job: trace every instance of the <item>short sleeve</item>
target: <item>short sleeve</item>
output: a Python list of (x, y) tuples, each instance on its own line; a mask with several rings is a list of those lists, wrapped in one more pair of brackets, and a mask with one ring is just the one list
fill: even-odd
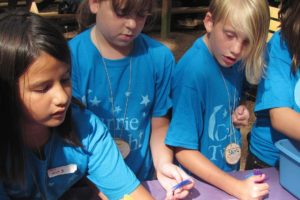
[(165, 59), (160, 66), (157, 67), (155, 83), (155, 102), (153, 112), (153, 117), (157, 117), (164, 116), (167, 112), (171, 106), (172, 104), (170, 97), (170, 92), (171, 88), (170, 83), (171, 85), (171, 76), (173, 68), (174, 68), (175, 62), (174, 58), (171, 52), (165, 50), (166, 52)]
[(76, 123), (77, 123), (77, 132), (79, 129), (82, 143), (88, 155), (88, 161), (87, 178), (93, 182), (99, 190), (103, 192), (108, 198), (113, 200), (122, 198), (126, 194), (132, 193), (136, 189), (140, 183), (134, 174), (125, 163), (123, 158), (118, 149), (106, 127), (99, 119), (98, 117), (87, 110), (76, 112), (73, 108), (72, 113), (78, 115), (84, 113), (84, 117), (77, 117)]
[(276, 53), (272, 49), (269, 54), (268, 59), (267, 70), (264, 78), (259, 85), (257, 95), (255, 110), (256, 112), (273, 108), (280, 107), (292, 107), (294, 98), (293, 91), (294, 86), (291, 80), (293, 76), (290, 67), (290, 63), (286, 62), (286, 60), (279, 57), (280, 51)]
[(181, 85), (177, 85), (172, 91), (173, 102), (174, 104), (173, 106), (172, 119), (167, 135), (165, 142), (168, 145), (177, 147), (181, 147), (189, 149), (193, 149), (197, 150), (199, 147), (199, 138), (200, 138), (199, 134), (202, 133), (202, 130), (197, 130), (201, 127), (203, 127), (202, 122), (203, 122), (202, 115), (202, 108), (199, 98), (198, 94), (195, 89), (185, 86)]

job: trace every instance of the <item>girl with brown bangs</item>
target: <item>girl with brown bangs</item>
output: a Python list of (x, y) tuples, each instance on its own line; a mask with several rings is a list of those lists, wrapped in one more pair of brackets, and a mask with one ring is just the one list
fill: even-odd
[(72, 99), (71, 90), (71, 77), (70, 54), (67, 43), (59, 30), (45, 19), (27, 11), (15, 11), (0, 13), (0, 91), (1, 95), (0, 102), (1, 109), (0, 118), (1, 133), (0, 150), (0, 200), (17, 199), (46, 200), (69, 199), (99, 199), (94, 191), (90, 187), (79, 186), (80, 180), (84, 178), (91, 182), (111, 200), (118, 200), (129, 195), (135, 199), (154, 200), (138, 180), (132, 171), (127, 167), (110, 134), (104, 124), (92, 113)]
[[(173, 163), (173, 152), (164, 142), (169, 123), (168, 113), (171, 107), (170, 92), (170, 80), (175, 61), (171, 51), (159, 42), (141, 33), (147, 19), (152, 13), (155, 0), (89, 0), (84, 2), (79, 11), (85, 18), (79, 18), (80, 23), (89, 28), (71, 40), (69, 44), (72, 56), (72, 72), (73, 96), (79, 100), (90, 110), (100, 117), (109, 129), (127, 164), (141, 181), (153, 179), (155, 170), (158, 179), (167, 192), (167, 199), (178, 199), (186, 197), (189, 189), (193, 187), (193, 180), (189, 185), (172, 192), (172, 187), (182, 181), (191, 178)], [(89, 25), (94, 19), (95, 25)], [(92, 20), (87, 23), (84, 19)], [(90, 11), (92, 15), (85, 13)]]

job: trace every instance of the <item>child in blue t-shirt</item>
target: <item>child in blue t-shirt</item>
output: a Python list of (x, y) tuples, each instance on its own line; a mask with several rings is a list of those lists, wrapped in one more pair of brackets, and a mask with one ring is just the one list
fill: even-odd
[[(141, 33), (147, 18), (152, 13), (154, 0), (128, 0), (124, 1), (114, 0), (86, 0), (81, 7), (80, 11), (85, 19), (90, 17), (83, 12), (89, 10), (96, 20), (95, 24), (71, 40), (69, 44), (72, 56), (72, 78), (73, 96), (80, 100), (87, 108), (95, 113), (107, 125), (127, 164), (141, 181), (153, 179), (154, 166), (158, 180), (167, 191), (167, 196), (173, 198), (172, 186), (185, 179), (190, 178), (179, 168), (173, 164), (173, 151), (164, 144), (165, 136), (169, 125), (168, 111), (171, 107), (170, 92), (170, 82), (172, 70), (175, 63), (173, 55), (169, 49), (157, 41)], [(182, 198), (186, 196), (192, 184), (175, 192), (175, 198)]]
[(1, 109), (0, 124), (2, 131), (0, 146), (0, 200), (17, 199), (33, 199), (52, 200), (60, 198), (65, 192), (81, 179), (85, 177), (110, 199), (121, 199), (124, 195), (129, 194), (135, 199), (153, 199), (137, 179), (134, 174), (126, 165), (107, 129), (97, 117), (85, 109), (75, 105), (69, 106), (71, 102), (70, 57), (68, 45), (58, 29), (41, 17), (26, 11), (15, 11), (0, 14), (0, 90), (1, 96), (0, 105)]
[(268, 167), (271, 166), (278, 166), (279, 156), (279, 151), (274, 145), (278, 140), (286, 138), (300, 140), (300, 78), (299, 65), (300, 67), (300, 4), (298, 0), (282, 0), (279, 13), (279, 17), (281, 24), (281, 30), (275, 33), (268, 44), (267, 53), (267, 68), (266, 75), (259, 85), (256, 100), (255, 112), (256, 116), (256, 121), (252, 128), (250, 138), (249, 153), (246, 164), (247, 169)]
[(251, 177), (245, 180), (238, 180), (225, 173), (239, 169), (239, 161), (241, 154), (241, 134), (237, 128), (248, 124), (249, 112), (245, 106), (240, 104), (242, 86), (246, 75), (247, 80), (252, 83), (258, 83), (265, 63), (263, 53), (268, 31), (269, 19), (268, 3), (264, 0), (212, 0), (204, 20), (204, 25), (207, 32), (203, 37), (199, 38), (180, 60), (175, 68), (172, 83), (173, 115), (166, 139), (166, 144), (175, 147), (177, 160), (186, 168), (196, 176), (240, 199), (259, 199), (268, 193), (268, 183), (256, 183), (264, 180), (265, 175)]

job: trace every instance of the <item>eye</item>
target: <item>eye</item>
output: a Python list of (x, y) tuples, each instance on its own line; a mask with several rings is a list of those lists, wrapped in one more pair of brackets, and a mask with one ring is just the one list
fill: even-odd
[(235, 36), (233, 33), (229, 32), (225, 32), (226, 37), (229, 39), (233, 39)]
[(49, 85), (42, 85), (34, 89), (35, 92), (40, 93), (45, 93), (49, 90), (51, 86)]

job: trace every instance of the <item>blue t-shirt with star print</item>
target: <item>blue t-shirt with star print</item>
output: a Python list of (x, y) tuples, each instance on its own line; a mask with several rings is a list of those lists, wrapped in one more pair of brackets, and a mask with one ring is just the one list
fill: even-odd
[(133, 171), (141, 181), (153, 178), (153, 166), (149, 143), (151, 132), (151, 118), (161, 117), (166, 115), (171, 106), (171, 101), (169, 96), (170, 86), (170, 78), (175, 61), (171, 51), (166, 47), (157, 41), (141, 33), (134, 41), (134, 47), (130, 55), (122, 59), (115, 60), (103, 59), (96, 47), (91, 40), (91, 28), (73, 38), (69, 43), (72, 57), (72, 78), (73, 96), (78, 99), (97, 115), (106, 124), (114, 138), (120, 138), (128, 143), (130, 147), (130, 153), (125, 159), (126, 163)]
[(172, 87), (171, 94), (173, 102), (173, 109), (172, 118), (166, 139), (166, 144), (171, 146), (200, 151), (204, 156), (221, 169), (225, 171), (233, 171), (239, 169), (239, 164), (231, 165), (226, 163), (224, 153), (226, 146), (233, 142), (241, 145), (241, 135), (238, 129), (234, 129), (230, 132), (230, 126), (231, 112), (239, 105), (239, 101), (244, 78), (244, 73), (241, 69), (239, 63), (227, 68), (220, 66), (205, 44), (202, 37), (195, 41), (193, 45), (184, 55), (179, 61), (175, 68), (172, 80)]
[(255, 109), (256, 121), (252, 128), (250, 136), (250, 143), (249, 148), (252, 154), (264, 162), (271, 166), (278, 166), (279, 162), (279, 151), (275, 144), (277, 141), (288, 138), (286, 135), (274, 129), (271, 122), (269, 114), (270, 109), (286, 107), (291, 109), (297, 113), (300, 113), (300, 72), (299, 68), (294, 74), (291, 68), (292, 58), (286, 42), (281, 38), (281, 31), (274, 33), (267, 47), (267, 66), (266, 75), (259, 84), (257, 93)]
[(24, 149), (26, 161), (25, 164), (25, 181), (20, 183), (0, 180), (0, 200), (18, 199), (37, 200), (57, 200), (71, 187), (78, 181), (84, 177), (86, 177), (102, 192), (111, 200), (116, 200), (120, 199), (126, 194), (130, 194), (138, 187), (140, 183), (132, 171), (126, 165), (112, 138), (104, 124), (100, 121), (98, 117), (91, 112), (85, 109), (80, 109), (78, 106), (72, 105), (72, 120), (74, 127), (74, 132), (82, 146), (76, 146), (69, 144), (64, 140), (54, 131), (49, 140), (44, 147), (45, 160), (40, 160), (34, 152), (27, 148)]

